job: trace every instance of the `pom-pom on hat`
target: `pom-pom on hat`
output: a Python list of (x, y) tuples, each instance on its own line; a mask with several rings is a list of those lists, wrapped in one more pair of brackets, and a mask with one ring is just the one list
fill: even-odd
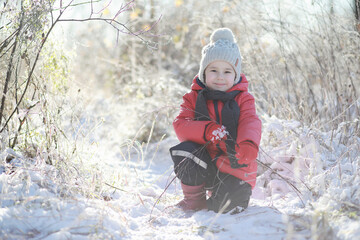
[(228, 62), (232, 66), (235, 71), (236, 75), (235, 79), (235, 83), (239, 82), (241, 70), (241, 55), (234, 36), (231, 30), (227, 28), (219, 28), (214, 31), (210, 37), (210, 43), (202, 48), (202, 57), (200, 63), (200, 67), (198, 75), (199, 79), (205, 84), (204, 77), (205, 69), (211, 62), (220, 60)]

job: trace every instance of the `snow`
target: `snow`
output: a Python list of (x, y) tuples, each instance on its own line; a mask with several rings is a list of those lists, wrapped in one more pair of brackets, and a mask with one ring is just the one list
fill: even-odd
[[(85, 171), (83, 175), (61, 177), (61, 170), (47, 164), (39, 158), (27, 158), (11, 149), (1, 151), (0, 180), (0, 239), (248, 239), (308, 239), (317, 237), (321, 239), (357, 239), (360, 235), (360, 223), (359, 218), (360, 194), (359, 153), (360, 139), (355, 137), (350, 140), (354, 143), (347, 150), (339, 141), (340, 135), (308, 128), (293, 120), (282, 120), (274, 117), (262, 116), (263, 124), (263, 136), (258, 160), (265, 164), (259, 166), (259, 176), (248, 208), (242, 212), (230, 212), (226, 214), (219, 214), (204, 210), (196, 212), (185, 212), (173, 206), (183, 198), (179, 182), (175, 178), (168, 149), (177, 143), (177, 138), (170, 136), (160, 142), (142, 145), (134, 142), (121, 148), (113, 144), (111, 139), (98, 139), (97, 154), (81, 167), (97, 173), (96, 178)], [(82, 193), (81, 183), (103, 188), (92, 195)], [(12, 158), (9, 164), (4, 160)]]

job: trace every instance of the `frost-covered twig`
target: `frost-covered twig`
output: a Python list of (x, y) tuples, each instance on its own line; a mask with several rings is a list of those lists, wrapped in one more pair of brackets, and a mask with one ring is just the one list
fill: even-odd
[(128, 193), (132, 194), (132, 193), (123, 189), (117, 187), (105, 182), (104, 184), (117, 190)]
[(160, 200), (165, 193), (166, 191), (175, 180), (177, 178), (175, 175), (175, 178), (174, 176), (165, 188), (164, 190), (156, 200), (153, 205), (150, 213), (149, 221), (153, 220), (152, 219), (152, 214), (154, 209), (156, 205)]

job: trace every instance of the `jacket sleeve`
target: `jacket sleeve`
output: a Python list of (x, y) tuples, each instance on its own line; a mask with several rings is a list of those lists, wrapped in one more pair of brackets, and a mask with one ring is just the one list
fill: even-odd
[(258, 147), (260, 143), (261, 137), (261, 121), (257, 115), (255, 107), (255, 102), (254, 98), (250, 93), (246, 92), (240, 99), (240, 115), (239, 119), (238, 128), (237, 142), (238, 144), (245, 141), (250, 141), (254, 143)]
[(183, 102), (180, 107), (180, 112), (173, 122), (173, 126), (176, 134), (178, 138), (181, 142), (188, 141), (195, 142), (201, 144), (205, 144), (206, 142), (204, 138), (204, 133), (206, 125), (212, 121), (194, 121), (195, 115), (195, 107), (197, 94), (195, 92), (191, 92), (183, 95)]

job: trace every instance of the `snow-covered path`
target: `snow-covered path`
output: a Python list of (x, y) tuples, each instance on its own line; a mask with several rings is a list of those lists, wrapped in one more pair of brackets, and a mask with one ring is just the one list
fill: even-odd
[[(149, 147), (148, 152), (152, 153), (156, 152), (156, 156), (153, 160), (150, 165), (145, 164), (142, 179), (142, 188), (138, 185), (133, 187), (138, 189), (138, 197), (134, 196), (132, 201), (124, 204), (122, 194), (113, 202), (118, 204), (128, 206), (123, 209), (125, 217), (131, 222), (126, 238), (133, 239), (266, 239), (282, 239), (286, 237), (286, 232), (287, 226), (286, 219), (281, 212), (272, 207), (268, 207), (269, 203), (261, 200), (252, 199), (250, 206), (244, 212), (233, 214), (218, 214), (211, 212), (205, 210), (193, 213), (185, 213), (179, 209), (172, 206), (178, 202), (182, 197), (181, 189), (177, 180), (168, 187), (168, 184), (174, 176), (172, 172), (172, 163), (167, 150), (177, 141), (173, 139), (168, 139), (158, 144), (160, 145), (155, 144)], [(162, 196), (157, 204), (155, 204), (160, 196)], [(163, 192), (167, 186), (166, 193)]]
[(0, 224), (1, 228), (0, 233), (2, 239), (87, 239), (91, 238), (114, 239), (262, 239), (285, 239), (287, 226), (282, 213), (271, 207), (264, 201), (252, 200), (250, 207), (243, 212), (235, 214), (218, 214), (204, 210), (194, 213), (185, 213), (179, 209), (170, 207), (181, 199), (182, 195), (178, 183), (174, 182), (167, 189), (157, 204), (155, 204), (169, 182), (173, 178), (171, 160), (168, 154), (168, 147), (175, 140), (167, 140), (149, 147), (148, 152), (154, 153), (157, 148), (155, 158), (151, 161), (140, 161), (136, 155), (127, 162), (116, 159), (102, 165), (104, 174), (111, 171), (113, 175), (119, 174), (129, 180), (121, 186), (115, 182), (114, 187), (122, 190), (111, 189), (111, 201), (84, 198), (80, 196), (69, 196), (61, 199), (56, 193), (58, 187), (49, 180), (44, 173), (50, 171), (51, 167), (41, 164), (35, 164), (27, 166), (21, 164), (24, 160), (20, 155), (16, 160), (19, 167), (13, 174), (5, 174), (3, 167), (0, 177), (1, 199)]

